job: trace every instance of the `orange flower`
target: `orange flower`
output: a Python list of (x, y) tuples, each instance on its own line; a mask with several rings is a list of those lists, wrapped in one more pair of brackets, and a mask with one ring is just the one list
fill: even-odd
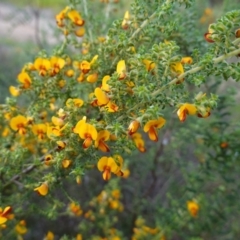
[(69, 208), (72, 213), (76, 216), (81, 216), (83, 212), (80, 206), (81, 205), (75, 204), (73, 201), (71, 204), (70, 202)]
[(92, 140), (96, 140), (98, 135), (96, 128), (93, 125), (83, 122), (80, 126), (79, 130), (78, 128), (77, 130), (79, 134), (80, 138), (84, 140), (83, 144), (83, 148), (87, 148), (92, 144)]
[(54, 233), (50, 231), (48, 231), (46, 236), (45, 236), (44, 240), (54, 240)]
[(81, 16), (76, 10), (72, 10), (68, 12), (68, 17), (75, 25), (79, 26), (83, 26), (85, 22), (84, 21), (81, 17)]
[(164, 118), (160, 117), (159, 118), (155, 120), (151, 120), (146, 123), (143, 130), (145, 131), (143, 132), (148, 132), (148, 137), (149, 135), (150, 140), (154, 141), (158, 141), (158, 137), (157, 133), (156, 128), (162, 128), (165, 124), (166, 120)]
[(107, 156), (100, 158), (97, 165), (99, 171), (103, 172), (103, 179), (107, 181), (109, 180), (111, 176), (111, 172), (114, 173), (118, 172), (119, 171), (119, 167), (116, 163), (114, 159), (111, 157), (105, 157)]
[(204, 37), (206, 41), (210, 43), (214, 43), (215, 42), (212, 38), (212, 33), (213, 35), (214, 31), (211, 27), (211, 25), (209, 25), (208, 32), (204, 34)]
[(36, 191), (41, 195), (44, 196), (48, 194), (48, 184), (49, 183), (45, 182), (43, 183), (38, 187), (33, 190)]
[(142, 135), (139, 133), (133, 133), (135, 134), (131, 134), (133, 135), (131, 136), (136, 146), (140, 152), (144, 153), (146, 151), (145, 147), (145, 143), (143, 139), (142, 140)]
[(32, 130), (35, 135), (37, 135), (39, 140), (43, 140), (47, 131), (47, 126), (44, 124), (36, 124), (32, 126)]
[(91, 66), (90, 62), (89, 62), (85, 60), (81, 62), (80, 65), (80, 69), (84, 75), (85, 74), (86, 74), (90, 71), (91, 67)]
[(108, 146), (105, 142), (106, 141), (108, 141), (110, 137), (110, 132), (107, 130), (102, 130), (98, 132), (98, 135), (96, 140), (95, 141), (95, 147), (104, 152), (109, 152), (110, 150)]
[(14, 215), (10, 212), (12, 212), (12, 208), (9, 206), (8, 206), (4, 208), (4, 211), (1, 207), (0, 210), (0, 225), (4, 224), (6, 222), (10, 219), (14, 218)]
[(27, 118), (21, 115), (17, 115), (19, 116), (13, 117), (10, 121), (10, 126), (12, 129), (12, 130), (16, 131), (21, 135), (25, 135), (26, 133), (26, 127), (28, 122)]
[(52, 56), (50, 60), (51, 68), (51, 76), (53, 76), (57, 74), (65, 65), (65, 60), (59, 57), (57, 57), (53, 56), (53, 58)]
[(51, 64), (49, 60), (47, 59), (41, 58), (37, 58), (34, 63), (34, 65), (35, 69), (39, 71), (39, 75), (41, 76), (45, 76), (46, 75), (48, 70), (51, 68)]
[(197, 111), (197, 109), (195, 105), (194, 104), (186, 103), (184, 104), (178, 109), (177, 114), (179, 118), (180, 121), (183, 122), (185, 121), (187, 115), (195, 115)]
[(153, 61), (145, 59), (144, 58), (143, 62), (145, 65), (147, 71), (149, 72), (155, 69), (156, 65)]
[(74, 32), (77, 37), (83, 37), (85, 33), (85, 28), (83, 27), (79, 27), (81, 28), (76, 29)]
[(192, 217), (196, 217), (198, 215), (199, 207), (198, 203), (197, 203), (194, 201), (187, 201), (187, 208)]
[(68, 5), (66, 8), (62, 10), (59, 14), (57, 14), (55, 18), (56, 20), (56, 22), (59, 27), (63, 27), (64, 25), (63, 20), (65, 19), (67, 11), (69, 10), (69, 9)]
[(120, 60), (117, 65), (117, 71), (119, 78), (119, 80), (123, 80), (126, 76), (126, 67), (125, 62), (124, 60)]
[(138, 120), (133, 120), (130, 124), (128, 128), (128, 134), (131, 135), (137, 132), (137, 131), (140, 126), (140, 124)]
[(111, 101), (110, 100), (106, 106), (107, 111), (110, 112), (117, 112), (119, 108), (116, 104)]
[(22, 83), (22, 87), (25, 89), (31, 88), (30, 87), (32, 82), (30, 77), (28, 73), (23, 71), (23, 73), (22, 71), (19, 75), (18, 73), (18, 78), (17, 76), (19, 82)]

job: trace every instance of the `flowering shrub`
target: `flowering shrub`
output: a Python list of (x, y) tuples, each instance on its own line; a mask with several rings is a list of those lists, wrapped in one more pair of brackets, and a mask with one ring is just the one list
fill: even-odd
[[(233, 240), (240, 236), (235, 220), (240, 216), (233, 210), (240, 207), (237, 198), (239, 183), (234, 183), (237, 179), (239, 167), (239, 123), (234, 121), (238, 116), (230, 113), (233, 94), (226, 90), (218, 92), (222, 79), (240, 80), (239, 63), (237, 57), (240, 53), (240, 10), (232, 10), (216, 20), (211, 9), (207, 7), (200, 16), (196, 3), (191, 0), (134, 1), (121, 19), (112, 21), (114, 10), (120, 8), (121, 1), (71, 1), (56, 17), (56, 25), (64, 37), (51, 52), (41, 51), (33, 62), (25, 64), (17, 77), (18, 84), (9, 88), (11, 95), (0, 107), (1, 139), (0, 175), (1, 179), (0, 218), (1, 235), (12, 239), (16, 236), (26, 239), (115, 239), (225, 239), (229, 230)], [(44, 222), (42, 227), (36, 223), (53, 220), (64, 224), (61, 230)], [(98, 7), (105, 11), (93, 14)], [(140, 154), (136, 158), (136, 149)]]

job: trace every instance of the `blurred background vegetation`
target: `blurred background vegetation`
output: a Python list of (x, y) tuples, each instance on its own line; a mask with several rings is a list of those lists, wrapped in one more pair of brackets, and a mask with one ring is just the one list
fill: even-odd
[[(83, 177), (82, 182), (76, 193), (76, 183), (68, 179), (63, 184), (56, 192), (59, 202), (51, 201), (55, 204), (68, 203), (68, 194), (79, 200), (84, 209), (89, 209), (88, 203), (104, 189), (108, 192), (120, 188), (122, 192), (122, 199), (125, 209), (119, 216), (115, 228), (123, 230), (125, 236), (131, 236), (137, 219), (140, 215), (143, 219), (147, 219), (147, 225), (154, 228), (155, 225), (162, 226), (170, 239), (177, 240), (189, 239), (194, 240), (227, 240), (240, 239), (239, 219), (240, 215), (240, 191), (239, 173), (240, 169), (239, 154), (239, 96), (236, 89), (240, 89), (239, 85), (226, 83), (221, 79), (212, 78), (206, 84), (204, 90), (211, 92), (217, 92), (221, 95), (218, 107), (212, 114), (211, 118), (203, 120), (189, 119), (183, 126), (169, 112), (169, 126), (161, 134), (159, 143), (153, 144), (145, 139), (148, 151), (144, 154), (135, 153), (131, 156), (125, 156), (125, 161), (129, 161), (130, 178), (121, 180), (115, 179), (108, 184), (101, 180), (101, 176), (97, 170), (92, 170)], [(0, 43), (0, 104), (9, 95), (8, 87), (16, 82), (16, 77), (26, 62), (32, 62), (39, 51), (43, 49), (50, 52), (56, 41), (49, 41), (47, 34), (42, 31), (41, 24), (32, 25), (33, 21), (40, 23), (42, 16), (48, 16), (49, 24), (49, 30), (56, 31), (53, 27), (55, 14), (66, 5), (67, 0), (40, 0), (36, 1), (22, 0), (7, 0), (0, 3), (0, 13), (2, 10), (1, 5), (9, 7), (9, 15), (0, 16), (0, 23), (2, 27), (6, 23), (6, 35), (1, 34)], [(48, 215), (53, 221), (45, 219), (45, 212), (42, 217), (34, 217), (34, 208), (30, 210), (31, 214), (26, 218), (30, 232), (26, 234), (26, 239), (42, 239), (48, 230), (52, 230), (58, 239), (65, 234), (72, 236), (80, 229), (90, 235), (97, 234), (101, 235), (101, 224), (111, 228), (113, 219), (117, 214), (113, 212), (107, 216), (98, 219), (98, 227), (90, 222), (87, 224), (78, 219), (70, 219), (64, 215), (56, 218), (50, 204)], [(199, 1), (197, 3), (196, 17), (201, 19), (205, 9), (210, 7), (213, 12), (211, 19), (199, 24), (203, 32), (207, 29), (209, 23), (224, 12), (239, 7), (239, 1)], [(183, 212), (186, 208), (186, 201), (198, 195), (201, 206), (199, 220), (189, 217), (182, 221)], [(33, 32), (33, 37), (19, 40), (10, 33), (20, 26)], [(112, 15), (113, 19), (122, 16), (130, 4), (131, 0), (121, 1), (122, 8), (117, 7), (118, 12), (114, 11)], [(35, 201), (38, 208), (46, 207), (44, 201), (39, 200), (38, 196), (26, 196), (31, 201)], [(95, 7), (105, 9), (107, 5), (98, 3)], [(55, 32), (50, 38), (57, 38), (59, 33)], [(225, 142), (229, 145), (224, 149), (221, 144)], [(96, 210), (97, 206), (91, 205), (91, 209)], [(153, 237), (146, 238), (141, 239), (156, 239)], [(67, 193), (62, 189), (69, 189)], [(156, 216), (165, 216), (160, 219)], [(22, 13), (27, 13), (23, 18)], [(23, 30), (22, 35), (26, 34)]]

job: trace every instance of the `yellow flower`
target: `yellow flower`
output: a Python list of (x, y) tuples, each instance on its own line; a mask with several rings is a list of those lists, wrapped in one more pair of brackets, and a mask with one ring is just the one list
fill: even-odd
[(44, 196), (48, 194), (48, 189), (49, 191), (48, 187), (48, 183), (46, 182), (43, 183), (38, 187), (33, 190), (36, 191), (41, 195)]
[(85, 60), (83, 60), (80, 64), (80, 69), (84, 75), (85, 74), (86, 74), (90, 71), (91, 67), (91, 66), (90, 62), (89, 62)]
[(124, 15), (124, 18), (122, 22), (122, 28), (126, 30), (126, 28), (127, 30), (130, 24), (130, 16), (129, 11), (126, 11)]
[(53, 76), (57, 74), (65, 65), (65, 60), (59, 57), (53, 56), (52, 56), (50, 60), (51, 68), (51, 76)]
[(164, 118), (160, 117), (159, 118), (155, 120), (151, 120), (146, 123), (143, 130), (145, 131), (143, 132), (148, 132), (148, 137), (149, 135), (150, 140), (154, 141), (158, 141), (158, 137), (157, 133), (156, 128), (162, 128), (165, 124), (166, 120)]
[(14, 218), (14, 215), (10, 212), (12, 212), (12, 208), (9, 206), (8, 206), (4, 208), (4, 211), (1, 207), (0, 210), (0, 225), (1, 225), (5, 223), (10, 219)]
[(82, 240), (83, 239), (81, 234), (77, 234), (76, 239), (77, 240)]
[(21, 115), (18, 115), (18, 116), (11, 118), (10, 122), (10, 126), (12, 129), (12, 130), (16, 131), (21, 135), (25, 135), (26, 133), (26, 127), (28, 122), (27, 118)]
[(68, 17), (75, 25), (79, 26), (83, 26), (85, 22), (84, 21), (81, 17), (81, 16), (76, 10), (72, 10), (68, 12)]
[(57, 141), (56, 144), (57, 142), (58, 150), (61, 150), (65, 148), (67, 144), (63, 141)]
[(27, 232), (26, 224), (25, 220), (22, 220), (16, 225), (15, 229), (18, 234), (23, 235)]
[(82, 125), (86, 123), (86, 116), (84, 116), (80, 121), (79, 120), (73, 130), (74, 133), (79, 134), (80, 130)]
[(59, 27), (63, 27), (64, 25), (63, 20), (65, 19), (67, 11), (69, 10), (69, 9), (68, 5), (66, 8), (62, 10), (59, 14), (57, 14), (55, 18), (56, 20), (56, 22)]
[(136, 146), (140, 152), (144, 153), (146, 151), (145, 147), (145, 143), (143, 139), (142, 140), (142, 135), (139, 133), (133, 133), (135, 134), (131, 134), (133, 135), (131, 136)]
[(82, 99), (78, 98), (73, 98), (75, 99), (69, 98), (66, 102), (66, 106), (69, 108), (73, 107), (72, 106), (80, 108), (84, 103), (84, 101)]
[(15, 97), (19, 96), (20, 94), (20, 89), (14, 86), (10, 86), (9, 89), (10, 94)]
[(92, 144), (92, 140), (96, 140), (98, 135), (96, 128), (92, 125), (84, 122), (80, 125), (79, 129), (77, 129), (77, 131), (79, 134), (80, 138), (84, 140), (83, 144), (83, 148), (87, 148)]
[(96, 140), (95, 141), (95, 147), (104, 152), (109, 152), (110, 150), (108, 146), (105, 142), (106, 141), (108, 141), (110, 137), (110, 132), (107, 130), (102, 130), (98, 132), (98, 135)]
[(99, 106), (103, 106), (107, 104), (108, 104), (109, 100), (108, 96), (107, 95), (101, 88), (97, 87), (94, 92), (95, 95), (97, 99), (97, 105)]
[(30, 87), (32, 82), (30, 77), (28, 73), (23, 71), (24, 72), (19, 73), (17, 78), (20, 83), (22, 83), (22, 87), (25, 89), (31, 88)]
[(54, 141), (54, 137), (57, 137), (62, 136), (62, 132), (66, 127), (68, 124), (67, 122), (63, 127), (57, 126), (50, 126), (48, 123), (47, 128), (47, 135), (49, 139), (53, 139)]
[(36, 70), (38, 70), (40, 76), (45, 76), (50, 68), (51, 68), (51, 64), (49, 60), (47, 59), (41, 58), (37, 58), (34, 63), (34, 66)]
[(144, 58), (143, 62), (145, 65), (147, 71), (149, 72), (155, 69), (156, 65), (153, 61), (145, 59)]
[(62, 166), (63, 168), (67, 168), (71, 165), (72, 161), (67, 159), (64, 159), (62, 162)]
[(65, 73), (66, 76), (69, 77), (73, 77), (74, 75), (74, 70), (72, 69), (68, 69)]
[(140, 126), (140, 124), (138, 120), (133, 120), (130, 124), (128, 128), (128, 134), (131, 135), (137, 132), (137, 131)]
[(98, 78), (98, 74), (96, 73), (95, 73), (88, 75), (87, 80), (87, 81), (91, 83), (95, 83), (96, 82)]
[(54, 240), (54, 236), (53, 232), (49, 231), (48, 231), (46, 236), (45, 236), (44, 240)]
[(195, 115), (197, 111), (197, 109), (195, 105), (194, 104), (186, 103), (184, 104), (178, 109), (177, 114), (179, 118), (180, 121), (183, 122), (186, 120), (187, 115)]
[(111, 157), (105, 157), (107, 156), (100, 158), (97, 165), (99, 171), (103, 172), (103, 179), (107, 181), (109, 180), (111, 176), (111, 172), (114, 173), (118, 172), (119, 168), (120, 167), (116, 164), (115, 160)]
[(193, 59), (190, 57), (184, 57), (181, 59), (181, 63), (184, 64), (192, 64), (193, 63)]
[(106, 106), (105, 106), (108, 112), (117, 112), (119, 108), (116, 104), (111, 101), (110, 100)]
[(83, 27), (79, 27), (81, 28), (76, 29), (74, 32), (77, 37), (83, 37), (85, 33), (85, 28)]
[(119, 80), (123, 80), (126, 76), (126, 69), (125, 60), (120, 60), (117, 65), (117, 71), (119, 78)]
[(32, 130), (35, 135), (37, 135), (39, 140), (43, 140), (47, 131), (47, 127), (46, 124), (36, 124), (32, 126)]
[(64, 124), (64, 120), (63, 119), (58, 117), (52, 116), (51, 121), (52, 119), (52, 123), (56, 126), (62, 127)]
[[(172, 63), (170, 66), (171, 69), (173, 73), (174, 73), (178, 76), (184, 73), (184, 69), (182, 63), (180, 62), (174, 62), (176, 63)], [(184, 78), (182, 78), (182, 79), (176, 82), (176, 84), (179, 84), (183, 82), (184, 80)]]
[(188, 210), (191, 215), (191, 216), (196, 217), (198, 215), (199, 207), (198, 203), (194, 201), (187, 201), (187, 208)]
[(110, 77), (111, 76), (108, 75), (104, 76), (102, 80), (102, 84), (101, 89), (105, 91), (105, 92), (109, 92), (110, 91), (110, 87), (107, 83), (107, 81), (111, 80), (110, 79)]
[(53, 156), (51, 154), (47, 154), (44, 158), (44, 164), (48, 166), (52, 163)]

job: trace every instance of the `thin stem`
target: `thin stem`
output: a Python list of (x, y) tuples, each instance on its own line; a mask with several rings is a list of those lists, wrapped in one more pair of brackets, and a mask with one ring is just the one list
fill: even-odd
[[(161, 88), (152, 93), (152, 96), (157, 96), (163, 90), (168, 86), (174, 84), (180, 80), (191, 74), (193, 74), (203, 69), (205, 67), (203, 66), (197, 66), (181, 74), (165, 85)], [(216, 64), (225, 60), (226, 59), (236, 55), (240, 54), (240, 48), (220, 56), (216, 58), (213, 58), (213, 63)], [(235, 43), (236, 45), (236, 42)]]

